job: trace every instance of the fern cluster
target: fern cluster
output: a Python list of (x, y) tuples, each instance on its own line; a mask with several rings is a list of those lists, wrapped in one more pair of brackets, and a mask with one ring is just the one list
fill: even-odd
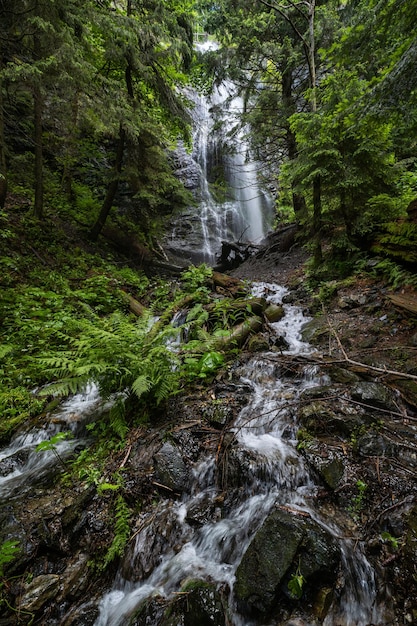
[(166, 337), (173, 329), (161, 329), (156, 335), (149, 332), (152, 321), (148, 314), (133, 323), (129, 317), (119, 311), (106, 318), (102, 319), (100, 323), (83, 320), (80, 336), (76, 339), (66, 338), (73, 348), (41, 357), (42, 364), (48, 367), (50, 374), (59, 380), (45, 390), (45, 394), (53, 392), (59, 395), (67, 395), (84, 389), (89, 382), (96, 382), (103, 398), (107, 399), (116, 394), (118, 398), (112, 409), (113, 422), (120, 421), (126, 399), (133, 394), (138, 399), (149, 392), (158, 404), (176, 389), (178, 383), (177, 358), (166, 346)]
[(373, 247), (373, 251), (377, 253), (391, 258), (400, 263), (417, 266), (417, 224), (412, 222), (390, 222), (385, 225), (385, 231), (378, 239)]

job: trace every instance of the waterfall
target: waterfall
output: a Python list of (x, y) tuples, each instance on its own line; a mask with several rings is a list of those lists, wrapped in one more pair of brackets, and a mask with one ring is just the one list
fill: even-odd
[(243, 112), (243, 99), (233, 95), (234, 85), (224, 82), (209, 97), (190, 90), (187, 95), (194, 104), (193, 112), (193, 152), (189, 156), (182, 145), (177, 152), (177, 173), (188, 188), (192, 190), (198, 203), (196, 208), (191, 208), (172, 219), (166, 246), (169, 253), (196, 264), (204, 262), (214, 266), (221, 249), (221, 241), (259, 244), (272, 228), (274, 217), (274, 202), (266, 190), (261, 187), (259, 174), (263, 165), (253, 159), (245, 129), (239, 128), (239, 121)]
[[(239, 366), (237, 372), (244, 386), (251, 389), (250, 401), (241, 411), (233, 425), (232, 434), (234, 441), (233, 455), (242, 460), (240, 471), (245, 473), (226, 510), (216, 512), (218, 489), (215, 478), (215, 459), (209, 456), (196, 462), (189, 491), (181, 501), (163, 500), (140, 526), (126, 561), (117, 575), (112, 589), (101, 598), (96, 626), (117, 626), (129, 623), (141, 606), (152, 598), (169, 599), (181, 592), (181, 586), (186, 579), (208, 580), (222, 588), (230, 590), (229, 606), (234, 608), (228, 622), (234, 626), (260, 625), (263, 621), (252, 621), (240, 614), (233, 597), (237, 568), (254, 535), (272, 511), (278, 509), (297, 511), (313, 520), (338, 542), (345, 581), (339, 597), (323, 622), (327, 626), (364, 626), (371, 623), (387, 624), (383, 610), (378, 607), (374, 573), (360, 546), (342, 538), (344, 531), (327, 521), (314, 507), (314, 498), (317, 488), (296, 446), (297, 423), (294, 410), (301, 393), (306, 389), (327, 383), (317, 368), (306, 366), (303, 379), (295, 380), (282, 374), (279, 363), (272, 353), (264, 353)], [(311, 352), (312, 348), (301, 340), (301, 329), (306, 320), (299, 308), (285, 304), (285, 318), (273, 326), (286, 337), (288, 354), (299, 355)], [(133, 573), (135, 560), (140, 559), (146, 546), (151, 545), (161, 528), (165, 539), (168, 528), (172, 529), (173, 542), (164, 541), (165, 546), (155, 561), (156, 565), (149, 575), (136, 580)], [(275, 302), (280, 302), (287, 291), (278, 285), (259, 284), (254, 286), (254, 293), (267, 296)], [(202, 523), (195, 526), (189, 513), (202, 503), (210, 503), (213, 513)]]

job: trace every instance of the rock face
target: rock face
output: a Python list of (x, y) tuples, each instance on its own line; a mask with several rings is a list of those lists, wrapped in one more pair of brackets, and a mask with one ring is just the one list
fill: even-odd
[(236, 576), (235, 593), (241, 611), (247, 614), (268, 616), (273, 610), (280, 598), (290, 595), (288, 584), (292, 576), (299, 572), (305, 579), (305, 593), (313, 596), (318, 592), (319, 588), (335, 578), (340, 556), (339, 550), (333, 537), (309, 517), (300, 516), (285, 510), (278, 509), (272, 512), (255, 535), (237, 569)]

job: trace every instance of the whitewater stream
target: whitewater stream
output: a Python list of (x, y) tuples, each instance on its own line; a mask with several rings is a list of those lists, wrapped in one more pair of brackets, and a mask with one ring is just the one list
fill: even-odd
[[(232, 504), (226, 511), (215, 507), (220, 490), (216, 482), (215, 457), (208, 456), (195, 465), (189, 492), (179, 501), (167, 499), (160, 502), (150, 518), (141, 525), (132, 544), (129, 559), (119, 571), (110, 590), (99, 602), (100, 613), (94, 626), (114, 626), (128, 624), (143, 602), (155, 597), (169, 598), (178, 593), (183, 582), (188, 579), (208, 580), (230, 591), (230, 606), (234, 607), (230, 622), (235, 626), (260, 625), (259, 620), (252, 622), (239, 613), (233, 594), (237, 567), (258, 528), (272, 510), (281, 507), (307, 515), (334, 536), (340, 547), (344, 582), (339, 599), (330, 610), (324, 622), (325, 626), (363, 626), (372, 624), (385, 625), (383, 608), (378, 605), (374, 572), (364, 555), (359, 542), (343, 538), (346, 533), (332, 520), (326, 520), (313, 504), (316, 487), (296, 447), (297, 418), (295, 409), (297, 401), (305, 390), (327, 382), (316, 367), (305, 365), (303, 377), (296, 379), (284, 376), (275, 353), (265, 353), (240, 366), (239, 372), (242, 383), (251, 388), (250, 400), (240, 413), (232, 428), (236, 454), (244, 455), (247, 460), (246, 484), (237, 492)], [(278, 335), (285, 337), (288, 347), (285, 351), (288, 355), (307, 355), (313, 349), (301, 339), (301, 328), (307, 321), (300, 308), (285, 304), (285, 317), (272, 325)], [(147, 579), (137, 580), (133, 574), (134, 565), (146, 545), (151, 544), (162, 519), (169, 527), (174, 527), (173, 540), (156, 559), (157, 565)], [(211, 518), (198, 527), (189, 523), (187, 512), (204, 503), (211, 502), (215, 511)], [(275, 303), (280, 303), (287, 290), (277, 284), (254, 284), (254, 295), (264, 295)]]
[[(47, 415), (42, 422), (42, 426), (32, 428), (29, 432), (16, 433), (9, 445), (0, 451), (0, 501), (6, 501), (15, 496), (20, 498), (35, 485), (46, 477), (50, 476), (56, 466), (62, 464), (75, 450), (85, 446), (87, 442), (85, 428), (86, 423), (95, 415), (98, 410), (104, 410), (104, 405), (100, 397), (96, 386), (90, 385), (84, 392), (76, 394), (64, 402), (53, 412)], [(67, 437), (59, 437), (58, 433), (65, 433)]]

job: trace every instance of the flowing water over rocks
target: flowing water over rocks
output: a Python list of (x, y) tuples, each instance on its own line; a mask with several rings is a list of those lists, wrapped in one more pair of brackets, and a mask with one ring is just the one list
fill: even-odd
[[(178, 447), (164, 443), (156, 459), (160, 478), (170, 490), (183, 493), (181, 498), (161, 501), (154, 511), (143, 519), (135, 535), (135, 539), (110, 591), (99, 601), (100, 612), (94, 626), (117, 626), (121, 624), (233, 624), (237, 626), (253, 624), (269, 624), (271, 618), (290, 619), (290, 606), (298, 594), (290, 584), (299, 576), (299, 592), (312, 606), (315, 619), (324, 618), (327, 625), (359, 626), (372, 623), (389, 624), (392, 616), (379, 605), (373, 571), (358, 542), (343, 537), (351, 532), (326, 519), (314, 505), (318, 488), (302, 456), (297, 451), (297, 407), (304, 393), (329, 382), (316, 366), (304, 365), (296, 377), (286, 375), (275, 352), (253, 357), (235, 369), (233, 376), (249, 392), (247, 404), (227, 430), (215, 456), (199, 457), (188, 472)], [(298, 307), (285, 304), (286, 316), (272, 327), (286, 339), (286, 354), (294, 356), (311, 352), (311, 347), (301, 340), (301, 328), (307, 321)], [(253, 288), (257, 295), (267, 295), (275, 302), (280, 302), (286, 290), (274, 284), (258, 284)], [(149, 555), (149, 545), (158, 547), (158, 555)], [(183, 595), (188, 600), (184, 609)], [(340, 588), (336, 595), (336, 579)]]
[[(60, 463), (52, 450), (35, 454), (34, 447), (62, 430), (73, 430), (75, 439), (57, 443), (60, 456), (70, 455), (74, 445), (83, 445), (84, 426), (99, 409), (96, 391), (69, 400), (48, 419), (49, 427), (18, 437), (2, 452), (3, 503), (0, 510), (4, 539), (19, 539), (22, 550), (7, 585), (10, 603), (18, 608), (17, 613), (4, 606), (0, 625), (26, 623), (67, 626), (178, 626), (362, 626), (413, 623), (417, 517), (412, 477), (417, 466), (416, 435), (411, 407), (403, 405), (397, 392), (380, 381), (371, 380), (335, 363), (329, 365), (306, 339), (317, 331), (318, 320), (305, 317), (302, 307), (289, 303), (297, 297), (276, 284), (256, 283), (252, 289), (257, 296), (265, 295), (276, 306), (283, 301), (284, 314), (261, 338), (262, 352), (244, 353), (220, 377), (202, 391), (171, 400), (162, 428), (140, 428), (130, 434), (128, 448), (114, 454), (113, 469), (123, 468), (124, 496), (135, 514), (130, 521), (130, 539), (123, 558), (104, 574), (88, 568), (90, 560), (104, 555), (112, 541), (113, 501), (111, 492), (99, 494), (95, 488), (78, 484), (63, 486), (53, 485), (53, 475), (60, 473)], [(31, 456), (39, 464), (34, 471)]]

